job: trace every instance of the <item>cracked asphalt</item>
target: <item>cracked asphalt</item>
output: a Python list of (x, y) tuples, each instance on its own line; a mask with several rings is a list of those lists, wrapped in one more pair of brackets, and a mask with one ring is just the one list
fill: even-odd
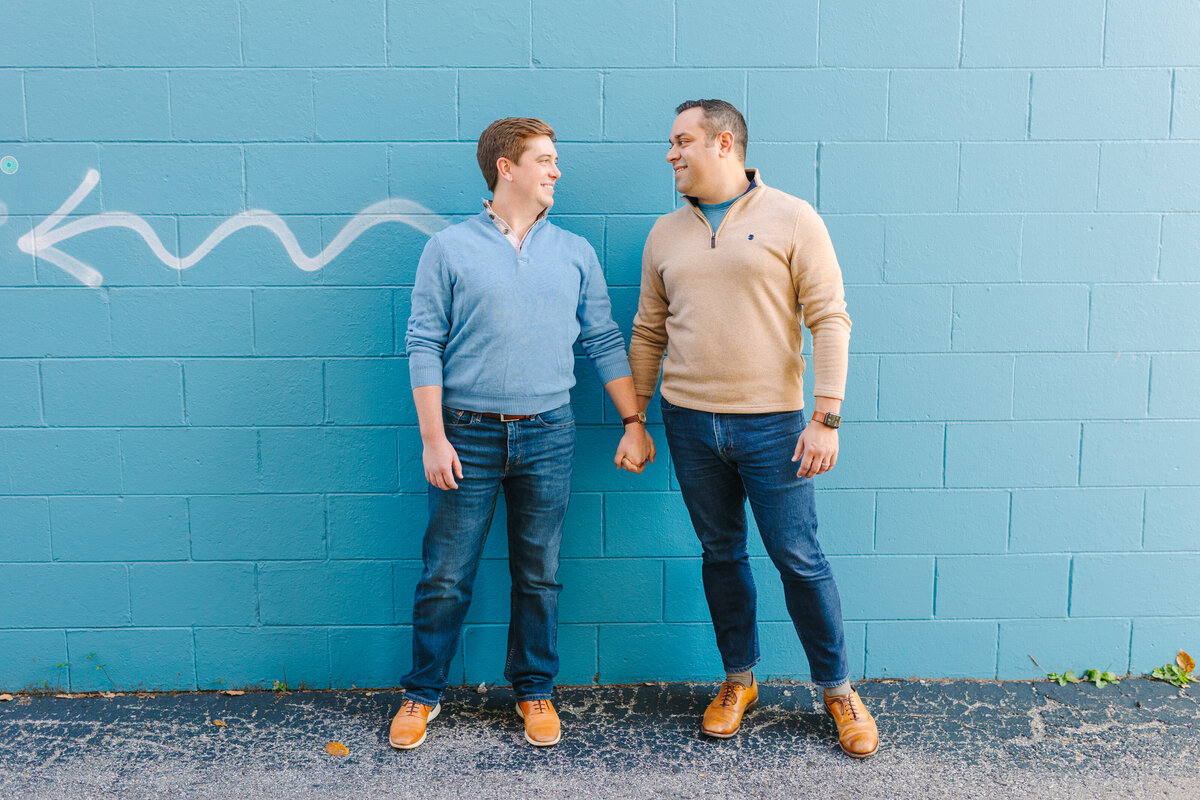
[[(866, 682), (856, 685), (878, 720), (883, 744), (876, 756), (861, 762), (839, 752), (833, 725), (816, 704), (808, 684), (762, 684), (760, 705), (733, 740), (710, 740), (698, 732), (699, 715), (716, 689), (714, 683), (559, 688), (555, 700), (565, 727), (562, 743), (538, 750), (525, 743), (508, 688), (450, 690), (425, 744), (413, 751), (399, 752), (387, 746), (387, 725), (402, 696), (392, 691), (249, 692), (238, 697), (211, 693), (61, 697), (21, 696), (0, 705), (0, 796), (6, 800), (96, 798), (528, 798), (1025, 798), (1192, 798), (1200, 788), (1200, 704), (1192, 692), (1147, 679), (1127, 679), (1101, 690), (1089, 684), (1060, 686), (1046, 682), (920, 681)], [(324, 750), (330, 740), (347, 745), (349, 756), (331, 756)]]

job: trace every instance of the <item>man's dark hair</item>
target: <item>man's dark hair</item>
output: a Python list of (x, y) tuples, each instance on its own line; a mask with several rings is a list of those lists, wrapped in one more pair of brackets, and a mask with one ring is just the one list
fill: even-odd
[(730, 131), (734, 138), (734, 151), (744, 163), (748, 141), (748, 130), (744, 117), (735, 106), (725, 101), (717, 99), (700, 99), (686, 101), (678, 105), (675, 110), (677, 115), (692, 108), (701, 108), (703, 112), (702, 126), (710, 144), (721, 132)]
[(548, 136), (552, 141), (556, 141), (555, 133), (549, 125), (540, 119), (511, 117), (494, 121), (485, 129), (478, 140), (477, 159), (489, 190), (494, 192), (498, 179), (497, 160), (503, 156), (516, 164), (527, 147), (527, 140), (539, 136)]

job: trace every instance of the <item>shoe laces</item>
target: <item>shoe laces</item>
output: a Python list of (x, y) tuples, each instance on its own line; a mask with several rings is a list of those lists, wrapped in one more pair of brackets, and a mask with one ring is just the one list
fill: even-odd
[(530, 711), (533, 713), (549, 713), (549, 701), (545, 699), (536, 699), (529, 702), (532, 704)]
[(410, 699), (406, 699), (402, 702), (402, 706), (401, 710), (404, 714), (412, 716), (421, 715), (420, 707), (424, 705)]
[(724, 682), (720, 691), (718, 699), (722, 707), (736, 705), (737, 697), (736, 684), (729, 682)]
[(834, 698), (834, 702), (840, 704), (842, 708), (842, 713), (849, 716), (852, 720), (859, 720), (859, 714), (855, 700), (855, 696), (852, 691), (851, 693), (843, 696), (838, 696)]

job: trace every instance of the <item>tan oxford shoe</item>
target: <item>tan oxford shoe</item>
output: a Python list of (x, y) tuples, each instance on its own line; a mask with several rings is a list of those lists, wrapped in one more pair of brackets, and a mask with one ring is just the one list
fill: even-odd
[(823, 698), (826, 709), (834, 719), (837, 726), (840, 746), (845, 753), (855, 758), (865, 758), (874, 754), (878, 748), (879, 738), (876, 724), (872, 716), (862, 703), (861, 699), (856, 691), (852, 691), (847, 695), (843, 695)]
[(425, 741), (428, 722), (436, 718), (440, 712), (440, 702), (434, 708), (411, 699), (405, 699), (392, 721), (389, 732), (389, 741), (392, 747), (398, 749), (414, 749)]
[(524, 721), (524, 737), (532, 745), (542, 747), (557, 744), (561, 737), (561, 730), (560, 721), (551, 701), (547, 699), (538, 699), (519, 702), (516, 707), (518, 713)]
[(756, 681), (749, 687), (726, 681), (703, 715), (701, 729), (704, 734), (718, 738), (729, 738), (736, 734), (739, 729), (744, 713), (756, 707), (758, 699), (758, 690)]

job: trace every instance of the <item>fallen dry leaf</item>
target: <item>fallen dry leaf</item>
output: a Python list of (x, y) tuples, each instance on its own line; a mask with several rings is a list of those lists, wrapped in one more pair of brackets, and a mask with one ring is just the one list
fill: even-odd
[(339, 742), (331, 741), (326, 744), (325, 749), (328, 754), (335, 756), (348, 756), (349, 750), (347, 746)]
[(1191, 673), (1195, 668), (1195, 663), (1192, 657), (1187, 652), (1180, 650), (1177, 655), (1176, 662), (1179, 667), (1186, 673)]
[(5, 702), (13, 700), (13, 695), (9, 694), (0, 694), (0, 702)]
[(246, 693), (242, 690), (222, 690), (218, 692), (223, 695), (232, 696), (240, 696)]
[(227, 727), (227, 723), (221, 720), (215, 719), (212, 724), (219, 727)]

